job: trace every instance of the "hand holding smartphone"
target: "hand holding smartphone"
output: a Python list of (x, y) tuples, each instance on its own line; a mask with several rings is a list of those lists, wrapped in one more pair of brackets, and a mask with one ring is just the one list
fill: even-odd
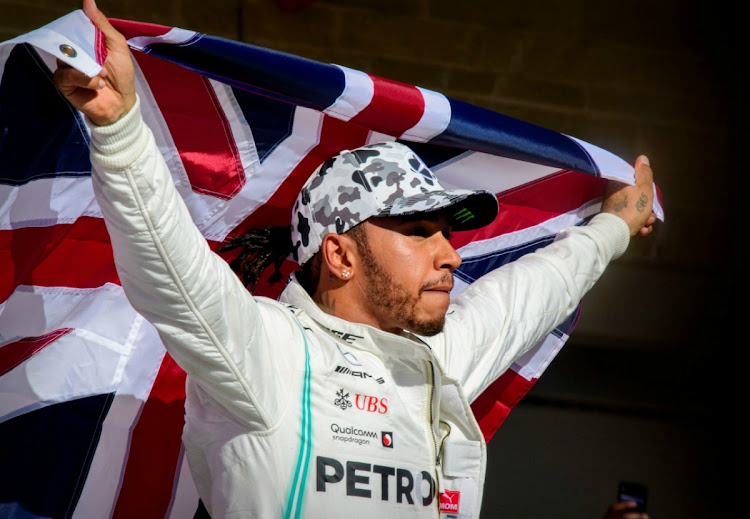
[(632, 511), (645, 513), (647, 509), (648, 490), (646, 485), (630, 481), (619, 481), (617, 499), (619, 502), (626, 501), (636, 502), (637, 507), (628, 511)]

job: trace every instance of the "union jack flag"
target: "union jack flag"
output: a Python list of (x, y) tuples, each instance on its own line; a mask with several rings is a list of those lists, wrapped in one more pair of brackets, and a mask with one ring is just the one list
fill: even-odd
[[(81, 116), (57, 91), (50, 77), (59, 58), (93, 77), (105, 59), (102, 36), (80, 10), (0, 46), (0, 407), (0, 517), (191, 518), (199, 502), (181, 447), (185, 374), (166, 353), (155, 329), (129, 306), (115, 271), (109, 238), (90, 183), (89, 134)], [(581, 223), (598, 211), (605, 178), (633, 183), (633, 166), (608, 152), (580, 140), (450, 98), (430, 90), (354, 70), (186, 30), (129, 21), (112, 20), (128, 40), (136, 64), (137, 88), (144, 114), (194, 220), (215, 251), (227, 239), (251, 228), (289, 224), (291, 206), (306, 177), (322, 162), (339, 151), (374, 142), (397, 139), (411, 146), (446, 185), (488, 189), (496, 193), (502, 210), (494, 223), (478, 231), (457, 234), (453, 240), (464, 261), (456, 276), (456, 294), (486, 272), (550, 242), (560, 228)], [(577, 319), (576, 313), (516, 364), (471, 405), (488, 440), (535, 382), (565, 342)], [(255, 292), (273, 297), (283, 288), (263, 281)], [(296, 267), (287, 261), (286, 274)]]

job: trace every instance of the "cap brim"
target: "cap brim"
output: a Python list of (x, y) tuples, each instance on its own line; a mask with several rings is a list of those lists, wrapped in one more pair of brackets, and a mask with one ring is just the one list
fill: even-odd
[(494, 220), (498, 213), (499, 207), (495, 195), (488, 191), (449, 190), (422, 193), (408, 197), (400, 198), (377, 215), (382, 217), (393, 216), (407, 216), (419, 213), (428, 213), (445, 210), (453, 231), (463, 231), (476, 229), (486, 226)]

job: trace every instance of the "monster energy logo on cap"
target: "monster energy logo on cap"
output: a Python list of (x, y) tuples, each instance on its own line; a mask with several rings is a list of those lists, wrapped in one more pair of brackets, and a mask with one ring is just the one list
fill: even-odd
[(474, 214), (468, 209), (464, 207), (457, 212), (453, 215), (454, 220), (461, 223), (465, 223), (470, 220), (474, 218)]

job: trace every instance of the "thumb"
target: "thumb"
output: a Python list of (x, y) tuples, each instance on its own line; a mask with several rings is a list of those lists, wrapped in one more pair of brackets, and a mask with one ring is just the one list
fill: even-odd
[(86, 15), (91, 21), (105, 36), (105, 42), (108, 49), (111, 48), (113, 43), (123, 37), (111, 24), (106, 16), (97, 7), (95, 0), (83, 0), (83, 10)]
[(640, 155), (637, 159), (635, 164), (636, 182), (638, 184), (642, 183), (645, 184), (653, 184), (653, 172), (650, 166), (650, 162), (648, 158), (644, 155)]

